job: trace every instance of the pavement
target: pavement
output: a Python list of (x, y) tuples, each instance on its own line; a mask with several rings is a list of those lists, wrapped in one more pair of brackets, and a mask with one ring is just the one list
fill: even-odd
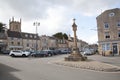
[(63, 60), (53, 61), (52, 63), (59, 65), (61, 65), (71, 67), (77, 68), (86, 69), (98, 71), (111, 72), (115, 72), (120, 71), (120, 67), (118, 66), (114, 66), (116, 65), (109, 64), (102, 62), (94, 60), (89, 59), (85, 61), (67, 61)]

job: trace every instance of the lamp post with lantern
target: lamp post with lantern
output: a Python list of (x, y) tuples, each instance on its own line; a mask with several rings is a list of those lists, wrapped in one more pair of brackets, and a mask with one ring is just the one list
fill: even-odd
[(34, 21), (33, 26), (36, 26), (36, 42), (35, 49), (37, 53), (37, 46), (38, 48), (37, 40), (38, 39), (37, 35), (38, 37), (37, 32), (37, 27), (40, 26), (40, 22), (35, 22)]

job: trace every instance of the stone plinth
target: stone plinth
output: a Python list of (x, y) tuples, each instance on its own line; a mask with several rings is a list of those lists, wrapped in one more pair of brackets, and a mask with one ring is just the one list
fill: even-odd
[(73, 50), (73, 52), (71, 53), (72, 54), (67, 57), (65, 57), (65, 61), (84, 61), (88, 58), (86, 57), (81, 55), (81, 54), (78, 50), (79, 49)]

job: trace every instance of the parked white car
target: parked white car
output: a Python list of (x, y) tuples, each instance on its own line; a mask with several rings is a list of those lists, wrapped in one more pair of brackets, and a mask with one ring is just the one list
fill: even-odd
[(90, 49), (86, 49), (83, 53), (85, 55), (92, 55), (93, 53)]
[(13, 57), (16, 56), (21, 56), (25, 57), (29, 56), (30, 52), (19, 50), (11, 50), (9, 54), (9, 55)]

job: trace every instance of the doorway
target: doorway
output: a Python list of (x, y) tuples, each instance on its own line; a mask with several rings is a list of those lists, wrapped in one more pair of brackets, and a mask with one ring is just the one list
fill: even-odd
[(118, 54), (118, 50), (117, 43), (113, 43), (112, 46), (113, 44), (113, 54)]

